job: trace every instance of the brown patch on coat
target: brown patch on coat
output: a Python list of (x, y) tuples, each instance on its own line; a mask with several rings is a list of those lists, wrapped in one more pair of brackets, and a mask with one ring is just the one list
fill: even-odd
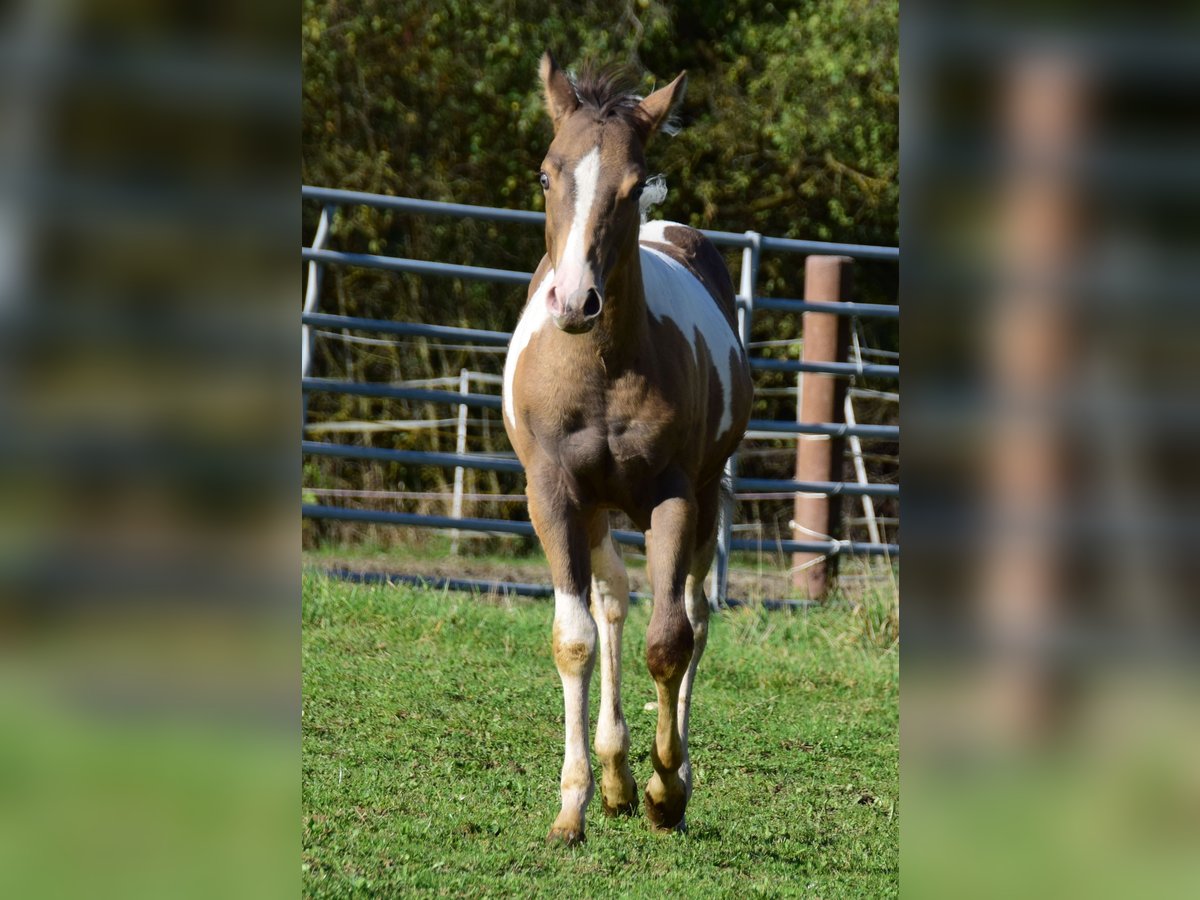
[(555, 643), (554, 648), (555, 661), (560, 671), (569, 674), (577, 674), (582, 673), (592, 659), (592, 648), (583, 642), (573, 641), (574, 642)]
[(677, 683), (682, 677), (690, 662), (694, 647), (694, 634), (682, 603), (663, 598), (661, 603), (656, 599), (655, 609), (646, 636), (646, 659), (649, 672), (657, 683)]
[(560, 623), (557, 616), (552, 627), (552, 648), (556, 665), (560, 673), (567, 675), (585, 675), (590, 673), (595, 660), (595, 641), (563, 639), (560, 632)]

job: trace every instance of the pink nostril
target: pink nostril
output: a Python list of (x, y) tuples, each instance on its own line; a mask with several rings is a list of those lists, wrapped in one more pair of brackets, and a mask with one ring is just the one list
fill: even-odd
[(547, 295), (547, 302), (548, 308), (552, 315), (560, 315), (562, 311), (560, 301), (555, 288), (551, 286)]

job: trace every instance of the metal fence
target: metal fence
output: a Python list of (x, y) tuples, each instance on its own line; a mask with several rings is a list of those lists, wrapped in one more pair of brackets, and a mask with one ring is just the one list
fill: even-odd
[[(527, 285), (533, 273), (325, 249), (337, 207), (361, 205), (413, 214), (440, 215), (544, 226), (544, 213), (456, 204), (309, 186), (302, 187), (302, 199), (322, 205), (312, 245), (301, 250), (309, 270), (302, 315), (302, 392), (323, 392), (446, 404), (462, 408), (501, 409), (501, 397), (497, 395), (310, 377), (313, 328), (348, 330), (506, 347), (511, 335), (505, 332), (334, 315), (316, 310), (325, 266), (363, 267), (412, 274)], [(765, 252), (810, 255), (837, 255), (866, 260), (899, 261), (899, 248), (769, 237), (751, 231), (740, 233), (707, 230), (703, 232), (716, 246), (742, 250), (738, 295), (738, 330), (744, 345), (749, 342), (755, 310), (815, 312), (855, 317), (898, 318), (899, 306), (848, 302), (811, 302), (755, 296), (760, 257)], [(733, 551), (762, 550), (897, 557), (900, 551), (896, 543), (837, 540), (766, 540), (733, 538), (731, 507), (722, 510), (712, 593), (713, 605), (726, 603), (729, 556)], [(532, 536), (533, 526), (527, 521), (404, 513), (304, 503), (302, 513), (304, 517)], [(302, 439), (302, 452), (307, 455), (509, 472), (523, 471), (517, 460), (480, 454), (391, 450)], [(898, 497), (900, 485), (856, 482), (806, 481), (737, 477), (737, 453), (727, 467), (735, 490), (744, 490), (874, 497)], [(899, 440), (899, 426), (768, 420), (750, 420), (750, 433)], [(812, 362), (751, 357), (752, 370), (899, 379), (899, 365), (856, 362)], [(613, 539), (625, 544), (644, 547), (643, 534), (616, 530)]]

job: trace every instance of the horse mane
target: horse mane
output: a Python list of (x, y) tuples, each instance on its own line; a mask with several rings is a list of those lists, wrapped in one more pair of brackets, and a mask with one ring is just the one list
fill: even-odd
[(635, 90), (636, 77), (628, 67), (614, 66), (599, 68), (586, 63), (578, 75), (572, 76), (572, 84), (580, 104), (593, 112), (598, 121), (618, 119), (630, 124), (645, 135), (653, 124), (640, 106), (643, 97)]

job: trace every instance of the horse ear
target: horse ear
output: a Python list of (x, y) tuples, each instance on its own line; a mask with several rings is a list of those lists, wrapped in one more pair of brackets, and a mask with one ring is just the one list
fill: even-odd
[(687, 85), (687, 74), (684, 70), (668, 85), (655, 91), (641, 101), (638, 108), (646, 125), (643, 141), (647, 139), (656, 131), (661, 129), (673, 133), (669, 124), (672, 109), (682, 101)]
[(547, 110), (553, 122), (555, 132), (557, 132), (563, 119), (580, 105), (574, 89), (566, 75), (559, 67), (550, 51), (546, 51), (540, 62), (539, 72), (543, 85)]

